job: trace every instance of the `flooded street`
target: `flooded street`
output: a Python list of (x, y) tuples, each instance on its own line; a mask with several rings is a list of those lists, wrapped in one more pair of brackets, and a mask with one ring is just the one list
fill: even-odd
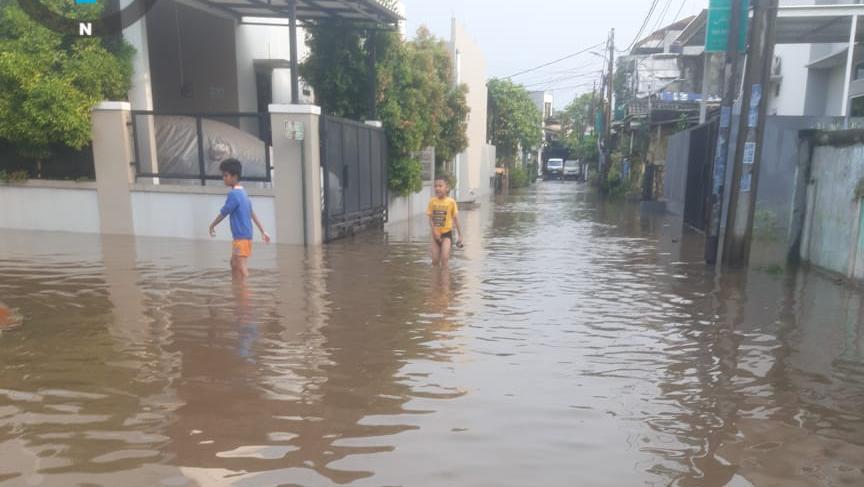
[(455, 253), (449, 273), (429, 268), (427, 224), (395, 225), (385, 233), (373, 232), (314, 251), (257, 244), (247, 287), (231, 285), (226, 243), (0, 231), (0, 305), (21, 317), (20, 325), (0, 327), (0, 485), (245, 486), (632, 486), (861, 486), (864, 476), (864, 294), (816, 271), (787, 272), (755, 263), (747, 273), (717, 277), (703, 265), (700, 236), (683, 231), (669, 218), (640, 215), (638, 205), (599, 202), (582, 184), (547, 182), (462, 213), (467, 245)]

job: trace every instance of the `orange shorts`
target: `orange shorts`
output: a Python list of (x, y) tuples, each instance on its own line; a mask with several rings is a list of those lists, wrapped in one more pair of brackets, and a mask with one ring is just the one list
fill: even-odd
[(234, 240), (232, 244), (232, 255), (243, 257), (247, 257), (251, 256), (252, 250), (252, 240)]

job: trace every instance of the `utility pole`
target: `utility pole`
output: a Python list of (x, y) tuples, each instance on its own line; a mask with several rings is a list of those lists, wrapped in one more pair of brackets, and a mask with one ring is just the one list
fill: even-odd
[(596, 79), (593, 83), (592, 97), (590, 113), (591, 119), (590, 121), (591, 133), (593, 136), (596, 132), (596, 102), (597, 88), (597, 84)]
[(608, 65), (606, 77), (606, 93), (607, 103), (605, 115), (604, 138), (604, 151), (601, 180), (606, 181), (609, 172), (611, 159), (611, 124), (613, 116), (613, 98), (614, 76), (614, 56), (615, 52), (614, 43), (614, 36), (615, 32), (613, 27), (610, 32), (608, 44)]
[(761, 150), (763, 143), (769, 84), (775, 44), (775, 30), (778, 5), (778, 0), (754, 0), (753, 25), (741, 100), (741, 110), (739, 134), (736, 141), (728, 220), (721, 245), (720, 263), (727, 267), (739, 267), (747, 265), (749, 259), (757, 192)]
[(705, 247), (705, 259), (707, 263), (713, 264), (717, 263), (720, 237), (727, 162), (729, 154), (729, 140), (731, 133), (732, 112), (738, 85), (737, 81), (739, 58), (740, 21), (742, 16), (742, 6), (746, 0), (732, 0), (723, 82), (723, 91), (720, 122), (713, 166), (712, 191), (710, 203), (710, 216), (708, 220), (708, 229)]

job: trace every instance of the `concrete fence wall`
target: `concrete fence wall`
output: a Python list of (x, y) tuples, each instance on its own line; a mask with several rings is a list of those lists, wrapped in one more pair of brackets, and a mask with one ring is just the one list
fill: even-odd
[[(33, 181), (17, 184), (0, 184), (0, 228), (57, 231), (197, 239), (209, 239), (208, 227), (224, 203), (228, 189), (223, 187), (162, 184), (156, 179), (136, 178), (129, 102), (103, 102), (93, 110), (92, 131), (96, 182)], [(277, 243), (318, 245), (323, 241), (321, 210), (319, 131), (320, 107), (307, 105), (271, 105), (273, 188), (247, 187), (257, 216)], [(230, 240), (229, 225), (226, 221), (218, 230), (217, 239)], [(291, 128), (296, 128), (298, 123), (304, 127), (302, 141)]]
[(839, 132), (809, 134), (812, 155), (807, 166), (798, 168), (809, 176), (800, 178), (802, 197), (797, 199), (799, 212), (803, 214), (803, 224), (800, 235), (800, 256), (802, 260), (854, 279), (864, 279), (864, 231), (862, 205), (864, 186), (864, 130), (852, 130)]
[(96, 185), (92, 183), (82, 183), (59, 181), (30, 181), (22, 184), (0, 184), (0, 228), (28, 230), (62, 231), (84, 233), (97, 233), (101, 230)]
[[(134, 234), (140, 236), (194, 239), (209, 239), (208, 227), (223, 205), (227, 188), (205, 187), (184, 187), (183, 190), (169, 187), (136, 185), (131, 194)], [(275, 198), (272, 191), (246, 188), (251, 197), (255, 213), (273, 239), (278, 241), (278, 233), (275, 216)], [(230, 226), (227, 221), (217, 228), (217, 240), (231, 240)], [(255, 240), (260, 240), (260, 235), (255, 228)]]
[(405, 197), (395, 196), (391, 195), (389, 202), (388, 213), (388, 223), (394, 223), (406, 221), (416, 217), (420, 217), (424, 216), (428, 203), (434, 192), (432, 182), (425, 183), (421, 191)]

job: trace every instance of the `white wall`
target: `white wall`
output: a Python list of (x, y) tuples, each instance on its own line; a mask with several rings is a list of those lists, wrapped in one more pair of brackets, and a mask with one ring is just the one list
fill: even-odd
[[(134, 190), (131, 195), (135, 236), (163, 237), (191, 239), (209, 239), (208, 230), (209, 225), (218, 214), (225, 201), (225, 192), (189, 193), (189, 187), (184, 187), (181, 192), (150, 191)], [(268, 232), (277, 242), (274, 200), (273, 196), (251, 196), (254, 210)], [(231, 240), (230, 226), (227, 218), (217, 229), (217, 240)], [(260, 241), (260, 235), (255, 228), (255, 240)]]
[(477, 194), (478, 198), (491, 194), (494, 190), (491, 182), (491, 178), (494, 178), (496, 165), (496, 146), (489, 144), (484, 144), (482, 151), (482, 162), (479, 173), (480, 177), (478, 183)]
[(805, 114), (805, 103), (807, 92), (807, 84), (808, 70), (805, 66), (809, 63), (810, 45), (776, 45), (774, 54), (781, 59), (782, 67), (782, 81), (780, 85), (779, 95), (775, 95), (773, 85), (768, 113), (769, 115), (792, 116), (800, 116)]
[[(236, 26), (236, 56), (239, 98), (239, 111), (257, 111), (257, 92), (254, 60), (281, 60), (286, 64), (290, 62), (290, 33), (288, 25), (282, 26), (242, 24)], [(272, 74), (273, 94), (273, 104), (289, 104), (291, 98), (290, 75), (290, 69), (284, 67), (274, 69)], [(301, 61), (307, 56), (309, 51), (305, 41), (305, 30), (299, 27), (297, 31), (298, 49), (298, 57)], [(304, 88), (301, 83), (301, 93)], [(273, 18), (267, 21), (274, 22)]]
[(836, 67), (829, 71), (828, 78), (827, 92), (829, 95), (827, 99), (825, 110), (826, 110), (825, 116), (842, 116), (842, 100), (844, 91), (845, 65)]
[[(57, 182), (56, 184), (44, 184), (28, 183), (20, 185), (10, 185), (0, 184), (0, 228), (11, 229), (59, 231), (86, 233), (100, 233), (100, 220), (96, 189), (94, 184)], [(80, 185), (83, 189), (65, 189), (74, 185)]]
[(429, 202), (433, 194), (432, 184), (424, 184), (424, 188), (419, 192), (406, 197), (394, 197), (391, 193), (388, 210), (388, 223), (395, 223), (402, 222), (417, 218), (425, 218), (425, 212)]
[(469, 110), (467, 129), (468, 148), (456, 158), (456, 168), (457, 186), (454, 197), (459, 201), (474, 201), (483, 193), (488, 185), (488, 176), (484, 168), (484, 147), (487, 141), (487, 88), (486, 63), (484, 55), (463, 26), (453, 19), (451, 25), (451, 53), (457, 73), (457, 83), (464, 83), (469, 87), (466, 99)]

